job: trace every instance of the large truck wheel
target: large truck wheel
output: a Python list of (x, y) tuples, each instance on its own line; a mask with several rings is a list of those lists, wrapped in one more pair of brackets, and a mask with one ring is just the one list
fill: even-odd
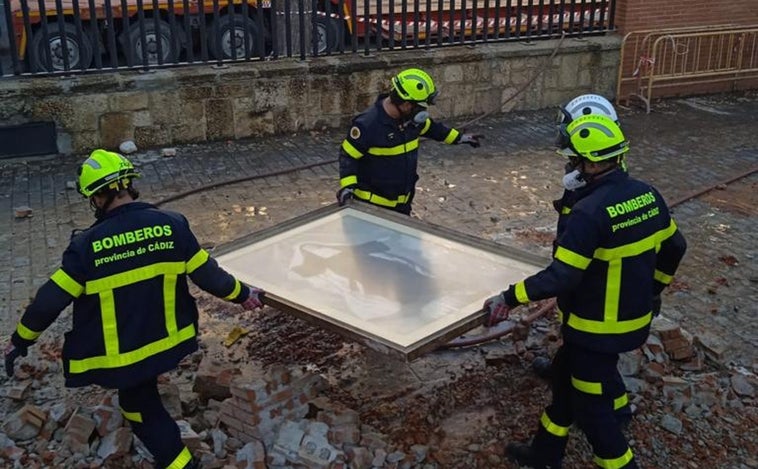
[(249, 50), (249, 56), (254, 57), (259, 55), (259, 44), (265, 39), (259, 36), (259, 30), (257, 24), (251, 18), (238, 14), (231, 14), (227, 13), (212, 22), (207, 39), (209, 52), (214, 59), (241, 59), (246, 57), (246, 52), (245, 48), (246, 42), (245, 38), (247, 35), (247, 43)]
[(324, 15), (318, 15), (316, 19), (315, 35), (314, 39), (317, 45), (317, 51), (319, 55), (338, 50), (340, 42), (344, 40), (344, 33), (343, 24), (339, 19), (328, 17)]
[[(61, 35), (58, 22), (50, 22), (47, 26), (47, 42), (45, 42), (45, 36), (41, 28), (34, 33), (27, 55), (29, 62), (29, 67), (32, 72), (65, 71), (64, 53), (67, 59), (69, 70), (78, 70), (82, 68), (88, 68), (92, 61), (93, 55), (93, 48), (86, 31), (82, 31), (80, 42), (75, 25), (65, 22), (63, 24), (63, 35)], [(49, 49), (51, 69), (47, 66), (46, 49)], [(63, 45), (64, 36), (66, 43), (65, 51)]]
[[(127, 64), (131, 66), (143, 65), (145, 56), (149, 65), (176, 63), (181, 51), (182, 37), (178, 30), (174, 35), (170, 25), (164, 21), (160, 20), (156, 23), (153, 18), (146, 18), (144, 23), (145, 35), (145, 43), (143, 48), (143, 40), (139, 24), (135, 21), (130, 22), (129, 30), (122, 33), (120, 39)], [(160, 60), (159, 62), (158, 45), (160, 40)]]

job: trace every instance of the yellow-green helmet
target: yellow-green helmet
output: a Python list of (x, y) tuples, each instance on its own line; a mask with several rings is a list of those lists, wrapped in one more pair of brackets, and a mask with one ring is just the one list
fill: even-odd
[(618, 157), (629, 151), (629, 144), (617, 123), (607, 116), (596, 114), (591, 114), (575, 119), (566, 126), (561, 126), (559, 138), (564, 149), (558, 151), (565, 156), (578, 156), (594, 162), (599, 162)]
[(437, 94), (437, 90), (431, 77), (424, 71), (416, 68), (412, 68), (400, 72), (396, 76), (392, 78), (392, 84), (393, 88), (397, 94), (402, 100), (420, 103), (434, 104)]
[(77, 190), (84, 196), (89, 198), (100, 190), (107, 187), (116, 190), (125, 189), (132, 178), (139, 177), (139, 174), (131, 162), (123, 156), (117, 153), (108, 151), (101, 149), (96, 149), (90, 155), (82, 164), (79, 168), (78, 173)]

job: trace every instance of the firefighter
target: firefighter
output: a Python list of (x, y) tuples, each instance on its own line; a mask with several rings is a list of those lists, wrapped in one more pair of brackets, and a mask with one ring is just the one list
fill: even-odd
[[(565, 105), (560, 107), (556, 121), (557, 129), (556, 145), (560, 155), (570, 157), (574, 154), (567, 141), (562, 136), (567, 126), (576, 119), (586, 115), (604, 115), (620, 126), (618, 116), (612, 104), (605, 97), (595, 94), (585, 94), (574, 98)], [(556, 240), (562, 235), (571, 213), (571, 209), (581, 193), (579, 189), (587, 183), (582, 179), (581, 172), (569, 161), (566, 166), (566, 174), (564, 178), (564, 191), (561, 198), (553, 201), (553, 205), (558, 213)], [(617, 382), (613, 383), (614, 390), (608, 389), (614, 397), (614, 404), (616, 418), (622, 427), (627, 427), (632, 418), (632, 412), (625, 386), (620, 374)], [(549, 381), (553, 362), (547, 358), (539, 357), (531, 365), (537, 375)], [(654, 312), (657, 314), (660, 310), (660, 297), (656, 296)], [(626, 171), (625, 156), (621, 155), (621, 166)], [(559, 355), (555, 358), (559, 361), (563, 358)], [(558, 246), (554, 240), (554, 250)]]
[(432, 120), (429, 113), (429, 105), (434, 105), (438, 92), (432, 79), (426, 72), (412, 67), (392, 77), (390, 94), (380, 94), (373, 105), (354, 119), (347, 137), (341, 144), (339, 156), (340, 188), (337, 193), (338, 202), (342, 206), (350, 197), (405, 214), (410, 214), (418, 176), (417, 172), (418, 152), (420, 137), (426, 137), (448, 144), (466, 143), (475, 148), (480, 146), (480, 135), (464, 133)]
[(198, 243), (185, 217), (178, 213), (160, 210), (150, 204), (134, 201), (140, 196), (132, 183), (139, 175), (132, 163), (119, 154), (97, 149), (79, 167), (77, 189), (89, 202), (97, 219), (91, 227), (74, 234), (62, 258), (62, 265), (38, 291), (34, 300), (25, 310), (5, 351), (6, 374), (13, 376), (15, 359), (27, 355), (27, 350), (73, 300), (73, 326), (66, 334), (62, 353), (66, 387), (79, 387), (93, 384), (117, 390), (121, 412), (130, 423), (134, 433), (152, 453), (157, 467), (196, 468), (199, 463), (181, 441), (179, 428), (162, 404), (158, 391), (157, 376), (175, 368), (181, 359), (197, 350), (198, 311), (188, 289), (187, 277), (207, 292), (240, 305), (247, 311), (262, 307), (263, 290), (245, 285), (224, 271)]
[(563, 342), (553, 362), (552, 375), (552, 401), (541, 416), (537, 432), (530, 444), (510, 443), (506, 450), (509, 457), (520, 464), (537, 468), (559, 468), (561, 464), (570, 427), (574, 422), (584, 432), (593, 448), (595, 462), (599, 467), (636, 468), (637, 464), (614, 415), (616, 383), (620, 380), (617, 368), (619, 354), (639, 347), (646, 342), (653, 316), (654, 298), (671, 282), (686, 249), (685, 239), (677, 228), (660, 193), (648, 184), (631, 178), (619, 165), (630, 146), (618, 125), (606, 116), (591, 114), (574, 120), (561, 130), (561, 140), (571, 152), (570, 165), (579, 171), (585, 184), (576, 189), (576, 198), (564, 228), (558, 237), (552, 263), (545, 269), (485, 301), (484, 308), (488, 313), (488, 324), (493, 325), (507, 318), (512, 307), (533, 301), (557, 296)]

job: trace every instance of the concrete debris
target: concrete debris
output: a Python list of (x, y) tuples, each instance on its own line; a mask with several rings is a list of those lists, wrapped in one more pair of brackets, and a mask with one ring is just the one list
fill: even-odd
[(127, 155), (134, 153), (138, 151), (138, 148), (134, 141), (130, 140), (127, 140), (122, 142), (119, 146), (119, 150), (122, 154)]
[(732, 388), (739, 396), (754, 398), (756, 394), (755, 390), (755, 386), (751, 384), (747, 377), (738, 373), (732, 375), (730, 380)]
[[(431, 438), (410, 426), (404, 441), (363, 422), (362, 412), (323, 394), (328, 385), (319, 367), (289, 367), (282, 364), (237, 366), (198, 354), (182, 362), (177, 376), (160, 380), (159, 389), (163, 400), (180, 427), (182, 440), (206, 468), (231, 469), (258, 469), (296, 467), (304, 469), (368, 469), (387, 468), (430, 469), (467, 466), (446, 450), (456, 432), (449, 428), (446, 436)], [(643, 347), (620, 356), (619, 365), (635, 419), (631, 426), (647, 424), (655, 440), (649, 445), (667, 445), (668, 437), (690, 441), (690, 434), (700, 435), (699, 424), (715, 418), (735, 426), (738, 417), (728, 412), (743, 412), (754, 407), (756, 377), (747, 369), (727, 373), (708, 370), (697, 342), (694, 346), (678, 325), (659, 326)], [(0, 439), (0, 466), (40, 467), (124, 467), (130, 469), (153, 467), (152, 457), (121, 415), (115, 393), (107, 392), (91, 407), (76, 407), (66, 400), (56, 399), (44, 401), (41, 406), (27, 404), (5, 418)], [(461, 362), (461, 374), (468, 378), (484, 371), (499, 380), (509, 380), (506, 370), (527, 369), (535, 356), (552, 356), (557, 346), (551, 327), (541, 326), (545, 330), (531, 329), (544, 338), (542, 343), (535, 337), (486, 345), (474, 358)], [(501, 441), (509, 435), (499, 429), (493, 442), (478, 441), (455, 444), (475, 467), (501, 467), (504, 457)], [(39, 372), (31, 372), (28, 380), (9, 387), (5, 394), (17, 402), (29, 400), (44, 388)], [(428, 408), (421, 425), (438, 425), (444, 421), (455, 422), (444, 407), (440, 411)], [(448, 401), (488, 405), (480, 385), (471, 383), (477, 392), (467, 398), (447, 396)], [(670, 351), (678, 350), (688, 345), (695, 351), (689, 361), (674, 362)], [(343, 349), (361, 354), (360, 347)], [(50, 369), (41, 363), (34, 368)], [(219, 341), (220, 350), (229, 350)]]
[(38, 435), (44, 424), (47, 419), (46, 413), (41, 409), (33, 405), (27, 404), (7, 418), (2, 428), (3, 432), (10, 438), (15, 441), (20, 441), (32, 439)]
[(173, 147), (171, 148), (163, 148), (161, 151), (161, 156), (166, 157), (175, 157), (177, 154), (177, 149)]
[(33, 211), (31, 207), (27, 206), (18, 206), (13, 208), (15, 218), (20, 219), (25, 218), (32, 217), (33, 213)]

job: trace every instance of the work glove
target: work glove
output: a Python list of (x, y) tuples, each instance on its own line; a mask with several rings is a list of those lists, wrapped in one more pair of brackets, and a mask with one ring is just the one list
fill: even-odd
[(656, 317), (660, 314), (661, 310), (662, 302), (660, 294), (653, 296), (652, 309), (653, 318), (654, 317)]
[(26, 356), (28, 352), (27, 348), (16, 347), (13, 343), (9, 343), (4, 352), (5, 366), (5, 370), (8, 377), (14, 377), (14, 368), (15, 360), (20, 356)]
[(499, 294), (491, 297), (485, 301), (482, 309), (486, 311), (488, 314), (486, 325), (490, 327), (508, 318), (511, 308), (506, 302), (503, 291)]
[(342, 206), (346, 204), (348, 200), (354, 198), (354, 190), (355, 186), (347, 186), (338, 190), (336, 194), (338, 205)]
[(249, 286), (249, 294), (247, 299), (243, 303), (242, 301), (241, 305), (245, 311), (251, 311), (264, 306), (263, 302), (263, 298), (265, 294), (265, 291), (261, 289), (255, 287)]
[(477, 134), (471, 134), (465, 133), (460, 136), (459, 144), (464, 144), (464, 143), (468, 144), (474, 148), (478, 148), (481, 144), (479, 140), (484, 136)]

